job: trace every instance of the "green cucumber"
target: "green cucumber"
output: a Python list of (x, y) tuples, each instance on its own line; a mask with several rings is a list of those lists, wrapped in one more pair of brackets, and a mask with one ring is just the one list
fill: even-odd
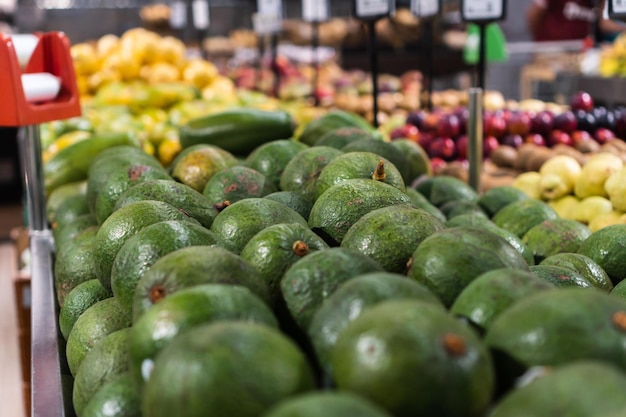
[(240, 155), (247, 155), (256, 147), (270, 141), (291, 138), (294, 132), (295, 124), (290, 115), (283, 111), (267, 111), (249, 108), (235, 108), (226, 111), (192, 119), (186, 124), (180, 127), (180, 141), (182, 148), (200, 144), (207, 144), (217, 146), (232, 153)]
[(96, 156), (104, 150), (115, 146), (126, 145), (139, 147), (139, 144), (135, 138), (126, 133), (109, 133), (105, 134), (94, 135), (88, 139), (73, 144), (63, 149), (53, 156), (43, 167), (45, 187), (47, 195), (59, 186), (73, 182), (82, 181), (87, 179), (89, 167)]

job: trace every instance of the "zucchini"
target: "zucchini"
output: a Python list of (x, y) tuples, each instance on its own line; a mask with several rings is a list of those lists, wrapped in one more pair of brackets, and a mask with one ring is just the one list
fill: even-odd
[(247, 155), (255, 148), (267, 142), (280, 139), (287, 139), (292, 137), (296, 125), (289, 114), (283, 111), (267, 111), (249, 108), (236, 108), (193, 119), (186, 124), (180, 127), (180, 141), (182, 149), (199, 144), (205, 144), (217, 146), (236, 155)]
[(55, 189), (60, 186), (68, 183), (82, 181), (87, 179), (88, 171), (92, 162), (97, 155), (104, 150), (114, 146), (127, 145), (139, 147), (138, 141), (127, 133), (108, 133), (95, 135), (85, 140), (73, 144), (63, 149), (53, 156), (44, 166), (43, 170), (46, 193), (48, 196)]

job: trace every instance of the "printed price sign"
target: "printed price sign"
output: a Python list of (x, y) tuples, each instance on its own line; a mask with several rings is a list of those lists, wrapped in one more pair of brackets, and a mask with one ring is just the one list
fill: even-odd
[(384, 16), (389, 15), (392, 11), (391, 1), (387, 0), (355, 0), (354, 10), (357, 18), (366, 19), (370, 19)]
[(256, 33), (263, 35), (275, 33), (279, 32), (282, 28), (282, 20), (280, 16), (272, 15), (265, 15), (257, 13), (252, 15), (253, 24), (253, 28)]
[(414, 15), (421, 17), (432, 17), (438, 15), (440, 11), (440, 0), (411, 0), (411, 10)]
[(177, 29), (181, 29), (185, 27), (187, 23), (187, 4), (183, 1), (175, 1), (170, 4), (170, 24), (172, 28)]
[(608, 3), (608, 13), (610, 18), (619, 18), (623, 19), (626, 18), (626, 0), (610, 0), (606, 3)]
[(302, 0), (302, 12), (303, 20), (309, 22), (321, 22), (329, 19), (329, 0)]
[(283, 9), (282, 0), (257, 0), (257, 12), (261, 15), (265, 15), (278, 16), (282, 18), (283, 13)]
[(461, 11), (462, 19), (467, 22), (480, 22), (495, 21), (504, 19), (506, 14), (506, 0), (462, 0), (461, 5)]
[(197, 29), (202, 30), (208, 29), (210, 22), (209, 8), (209, 4), (207, 0), (193, 0), (192, 4), (193, 18), (194, 27)]

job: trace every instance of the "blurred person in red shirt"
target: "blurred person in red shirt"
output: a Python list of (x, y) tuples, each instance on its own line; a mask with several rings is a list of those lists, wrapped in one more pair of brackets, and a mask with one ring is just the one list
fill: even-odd
[(611, 20), (601, 11), (605, 8), (605, 0), (532, 0), (532, 4), (528, 7), (526, 16), (529, 29), (535, 41), (555, 41), (584, 39), (597, 33), (601, 35), (596, 38), (601, 38), (605, 35), (610, 35), (624, 31), (626, 27), (623, 23)]

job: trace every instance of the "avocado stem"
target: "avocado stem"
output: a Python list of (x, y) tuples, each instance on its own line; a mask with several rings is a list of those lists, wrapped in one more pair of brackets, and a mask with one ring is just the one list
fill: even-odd
[(372, 176), (372, 179), (378, 181), (385, 181), (386, 177), (385, 166), (384, 161), (381, 159), (378, 164)]
[(461, 356), (465, 354), (467, 349), (466, 343), (462, 337), (453, 333), (446, 333), (443, 337), (442, 343), (447, 353), (451, 356), (456, 357)]
[(164, 298), (165, 298), (166, 294), (166, 290), (164, 286), (162, 285), (154, 285), (150, 291), (149, 298), (152, 303), (155, 304)]
[(214, 208), (219, 212), (223, 211), (226, 207), (230, 206), (231, 202), (229, 200), (225, 200), (225, 201), (218, 203), (214, 205)]
[(293, 243), (292, 248), (293, 251), (295, 255), (301, 257), (307, 255), (309, 252), (309, 247), (306, 242), (299, 240), (298, 240)]
[(618, 330), (622, 331), (626, 331), (626, 312), (622, 311), (618, 311), (613, 314), (612, 319), (614, 325)]

